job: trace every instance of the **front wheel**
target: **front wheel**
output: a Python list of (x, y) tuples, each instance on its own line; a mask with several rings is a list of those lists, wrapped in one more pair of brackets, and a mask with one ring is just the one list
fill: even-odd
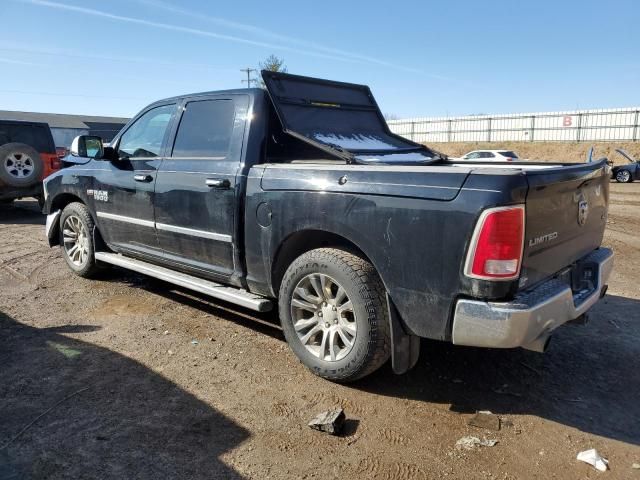
[(279, 297), (279, 308), (282, 327), (288, 343), (301, 362), (318, 375), (333, 381), (344, 382), (354, 381), (375, 371), (390, 358), (390, 331), (385, 289), (374, 267), (363, 258), (342, 250), (330, 248), (322, 248), (307, 252), (296, 259), (288, 268), (282, 281)]
[(93, 239), (94, 222), (87, 208), (84, 204), (77, 202), (73, 202), (65, 207), (60, 217), (60, 243), (62, 252), (65, 260), (71, 270), (78, 275), (86, 278), (90, 277), (99, 269), (96, 265), (94, 256), (95, 250)]
[(631, 175), (629, 171), (625, 170), (620, 170), (616, 175), (616, 181), (620, 183), (626, 183), (631, 181)]

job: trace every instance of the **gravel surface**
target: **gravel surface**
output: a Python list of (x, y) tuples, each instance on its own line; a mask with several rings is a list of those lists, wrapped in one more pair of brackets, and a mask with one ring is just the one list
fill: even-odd
[[(593, 309), (588, 326), (568, 325), (558, 331), (547, 354), (454, 347), (440, 342), (423, 341), (419, 365), (405, 376), (395, 376), (388, 365), (370, 377), (348, 386), (334, 384), (310, 374), (289, 351), (274, 315), (257, 315), (121, 269), (106, 269), (96, 281), (84, 280), (70, 273), (57, 249), (49, 249), (43, 237), (44, 219), (34, 202), (22, 201), (0, 211), (0, 478), (96, 479), (225, 478), (283, 479), (326, 478), (378, 479), (463, 478), (511, 479), (522, 478), (640, 478), (640, 471), (631, 467), (640, 460), (640, 183), (611, 186), (612, 207), (605, 243), (616, 251), (616, 265), (608, 296)], [(338, 407), (344, 408), (347, 419), (342, 436), (332, 436), (310, 429), (306, 424), (318, 413)], [(604, 474), (575, 459), (578, 452), (592, 448), (609, 460), (610, 471)], [(490, 411), (501, 419), (499, 432), (467, 425), (477, 411)], [(455, 447), (462, 437), (475, 437), (481, 442), (470, 449)]]

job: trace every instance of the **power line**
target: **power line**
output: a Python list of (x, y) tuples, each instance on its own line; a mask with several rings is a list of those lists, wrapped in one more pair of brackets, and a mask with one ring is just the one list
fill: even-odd
[(251, 78), (251, 73), (253, 72), (257, 72), (257, 70), (248, 67), (244, 69), (240, 69), (241, 72), (245, 72), (247, 76), (247, 80), (242, 80), (242, 83), (247, 83), (247, 88), (251, 88), (251, 83), (253, 82), (257, 82), (256, 78)]

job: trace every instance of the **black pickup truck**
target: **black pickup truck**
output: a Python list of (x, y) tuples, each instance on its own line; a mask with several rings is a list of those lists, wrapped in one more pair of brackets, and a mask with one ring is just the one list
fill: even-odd
[(180, 96), (156, 102), (135, 116), (107, 147), (96, 137), (77, 137), (71, 148), (74, 165), (50, 176), (45, 183), (46, 234), (51, 245), (59, 245), (69, 267), (80, 276), (91, 276), (102, 263), (116, 265), (258, 311), (277, 308), (287, 341), (300, 360), (319, 376), (338, 381), (353, 381), (374, 371), (391, 358), (395, 373), (405, 372), (416, 363), (421, 337), (474, 346), (544, 350), (554, 329), (580, 317), (604, 295), (613, 264), (613, 252), (601, 246), (607, 216), (610, 172), (605, 161), (581, 164), (517, 162), (484, 164), (450, 161), (443, 155), (390, 132), (371, 93), (366, 86), (263, 71), (266, 89), (231, 90)]

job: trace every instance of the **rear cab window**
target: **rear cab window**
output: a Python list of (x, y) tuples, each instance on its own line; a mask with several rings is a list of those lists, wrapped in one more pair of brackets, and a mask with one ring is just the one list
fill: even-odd
[(208, 100), (198, 100), (188, 101), (184, 107), (184, 111), (176, 134), (171, 156), (175, 158), (196, 158), (225, 159), (228, 155), (233, 134), (235, 113), (235, 108), (233, 100), (227, 99), (212, 99)]

